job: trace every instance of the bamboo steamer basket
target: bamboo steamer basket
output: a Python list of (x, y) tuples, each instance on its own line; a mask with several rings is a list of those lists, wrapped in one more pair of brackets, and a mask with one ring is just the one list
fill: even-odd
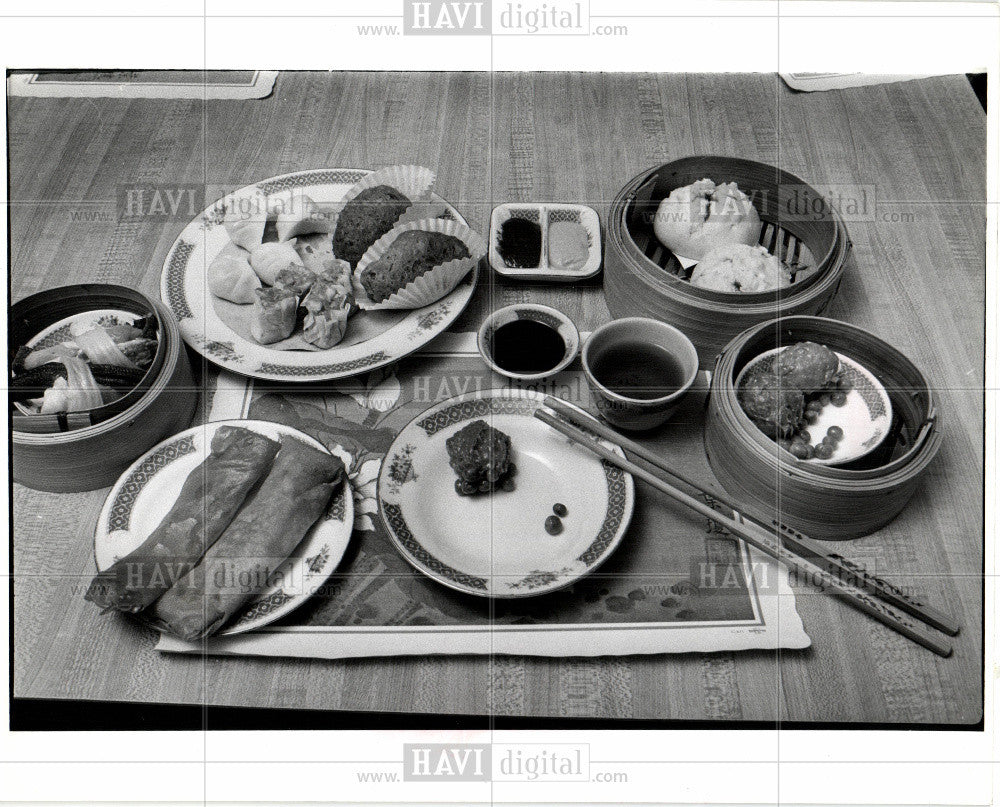
[(50, 492), (74, 492), (98, 489), (112, 484), (137, 457), (167, 437), (187, 427), (193, 417), (198, 397), (177, 323), (164, 305), (137, 291), (110, 284), (83, 284), (56, 288), (30, 296), (10, 307), (9, 344), (12, 351), (56, 323), (71, 316), (93, 310), (114, 309), (141, 315), (152, 314), (158, 320), (158, 345), (154, 359), (140, 383), (118, 402), (83, 412), (48, 415), (29, 415), (15, 411), (12, 417), (13, 468), (14, 480), (29, 487)]
[[(941, 444), (936, 398), (925, 376), (906, 356), (868, 331), (836, 320), (807, 316), (795, 316), (752, 326), (732, 340), (721, 353), (712, 374), (704, 434), (705, 449), (712, 472), (725, 489), (767, 524), (779, 514), (784, 523), (817, 539), (842, 540), (870, 534), (896, 518), (916, 491)], [(800, 341), (819, 342), (865, 365), (885, 387), (892, 403), (893, 417), (889, 433), (878, 449), (849, 465), (826, 466), (799, 460), (781, 449), (758, 429), (740, 407), (734, 383), (741, 369), (754, 357), (771, 348), (790, 345)]]
[[(656, 167), (632, 179), (612, 202), (608, 218), (605, 251), (604, 292), (612, 317), (643, 316), (661, 320), (682, 330), (696, 344), (702, 368), (710, 368), (720, 350), (736, 335), (756, 324), (784, 315), (822, 313), (832, 300), (840, 284), (851, 245), (842, 220), (820, 193), (798, 178), (775, 167), (744, 159), (716, 156), (692, 156)], [(674, 189), (707, 177), (718, 183), (734, 181), (750, 197), (762, 221), (759, 243), (781, 259), (802, 267), (791, 286), (780, 290), (752, 293), (728, 293), (700, 288), (675, 274), (682, 268), (676, 257), (658, 241), (653, 231), (653, 219), (660, 202)]]

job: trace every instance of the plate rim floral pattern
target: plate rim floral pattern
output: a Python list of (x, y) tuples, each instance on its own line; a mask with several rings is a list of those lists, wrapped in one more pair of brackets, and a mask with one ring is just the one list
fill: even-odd
[[(608, 462), (594, 458), (603, 468), (608, 506), (604, 518), (588, 548), (576, 557), (567, 557), (565, 565), (558, 569), (533, 570), (523, 579), (502, 583), (452, 568), (435, 557), (410, 530), (397, 503), (387, 500), (387, 491), (394, 500), (407, 477), (414, 478), (408, 459), (416, 449), (414, 438), (427, 440), (442, 429), (489, 414), (529, 414), (542, 405), (545, 396), (538, 392), (513, 388), (500, 388), (461, 394), (436, 403), (415, 416), (401, 429), (387, 451), (379, 472), (376, 494), (380, 518), (395, 548), (412, 567), (445, 586), (475, 596), (510, 599), (541, 595), (566, 587), (597, 569), (618, 547), (627, 531), (633, 513), (635, 497), (634, 481), (631, 475)], [(606, 443), (618, 453), (624, 455), (620, 448)], [(402, 473), (404, 478), (394, 478), (393, 473)], [(397, 456), (405, 458), (403, 463), (396, 463)]]
[[(331, 449), (297, 429), (275, 422), (238, 418), (228, 418), (191, 427), (164, 440), (139, 457), (115, 482), (104, 502), (94, 535), (94, 562), (99, 572), (111, 564), (101, 564), (101, 558), (112, 551), (107, 545), (112, 542), (111, 534), (128, 529), (133, 506), (143, 490), (161, 470), (177, 459), (195, 453), (206, 457), (212, 436), (219, 427), (227, 425), (239, 426), (270, 435), (286, 435), (336, 455), (338, 446)], [(308, 578), (311, 588), (323, 584), (335, 570), (348, 546), (353, 533), (354, 503), (349, 480), (345, 477), (345, 482), (338, 491), (316, 529), (276, 571), (281, 573), (282, 580)], [(272, 584), (245, 607), (244, 611), (216, 636), (222, 637), (240, 634), (265, 626), (285, 616), (310, 598), (310, 592), (287, 591), (282, 584)], [(138, 616), (143, 622), (158, 629), (157, 624)]]
[[(451, 293), (427, 307), (407, 312), (387, 330), (364, 342), (317, 351), (283, 351), (256, 344), (238, 335), (225, 324), (215, 311), (204, 275), (188, 269), (196, 262), (207, 266), (208, 254), (204, 239), (209, 231), (221, 227), (226, 201), (256, 192), (277, 193), (293, 188), (340, 186), (345, 190), (371, 170), (356, 168), (315, 168), (273, 176), (232, 191), (210, 205), (187, 224), (172, 244), (164, 259), (160, 280), (160, 298), (177, 318), (183, 340), (202, 356), (222, 368), (248, 377), (271, 381), (308, 382), (347, 378), (394, 362), (421, 348), (448, 328), (462, 312), (472, 297), (481, 270), (478, 266)], [(465, 225), (467, 221), (449, 202), (434, 194), (447, 208), (449, 215)]]

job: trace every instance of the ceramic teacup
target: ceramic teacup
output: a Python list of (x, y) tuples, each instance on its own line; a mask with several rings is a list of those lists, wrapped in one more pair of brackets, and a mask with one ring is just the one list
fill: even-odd
[[(615, 320), (596, 329), (585, 342), (582, 353), (582, 364), (598, 413), (612, 425), (625, 430), (648, 430), (663, 424), (675, 413), (698, 374), (699, 362), (695, 347), (687, 336), (675, 327), (650, 318), (632, 317)], [(637, 343), (656, 346), (669, 354), (679, 371), (678, 384), (663, 381), (665, 394), (654, 397), (643, 396), (632, 397), (609, 388), (594, 372), (595, 364), (609, 351)]]
[[(492, 370), (509, 378), (522, 381), (533, 381), (545, 379), (565, 369), (578, 354), (580, 346), (579, 331), (567, 315), (557, 309), (538, 304), (518, 303), (501, 308), (491, 313), (482, 324), (477, 335), (477, 347), (483, 359)], [(561, 356), (554, 359), (552, 366), (535, 372), (517, 371), (501, 366), (494, 355), (494, 336), (501, 327), (519, 320), (529, 320), (549, 327), (562, 339), (565, 349)]]

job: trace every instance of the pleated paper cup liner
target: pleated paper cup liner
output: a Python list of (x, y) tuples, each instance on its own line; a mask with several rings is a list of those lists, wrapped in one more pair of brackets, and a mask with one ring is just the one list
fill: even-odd
[(340, 211), (363, 191), (380, 186), (388, 186), (394, 188), (406, 196), (410, 201), (410, 207), (397, 219), (396, 224), (430, 217), (437, 214), (433, 212), (432, 193), (435, 180), (435, 173), (427, 167), (416, 165), (393, 165), (375, 171), (367, 175), (352, 186), (345, 194), (330, 217), (331, 221), (330, 232), (335, 233)]
[[(432, 304), (452, 291), (476, 265), (487, 251), (484, 239), (472, 229), (454, 220), (432, 218), (399, 224), (374, 243), (366, 252), (358, 263), (353, 276), (356, 302), (363, 310), (395, 310), (420, 308)], [(412, 230), (440, 233), (456, 237), (465, 244), (470, 253), (468, 257), (455, 259), (442, 263), (419, 276), (381, 302), (375, 302), (369, 299), (360, 281), (362, 272), (371, 264), (379, 259), (400, 234)]]

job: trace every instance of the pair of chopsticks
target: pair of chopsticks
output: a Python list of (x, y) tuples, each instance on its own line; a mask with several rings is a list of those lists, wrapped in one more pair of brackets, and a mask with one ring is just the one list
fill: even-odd
[[(621, 435), (589, 415), (552, 396), (546, 396), (543, 408), (536, 409), (535, 416), (573, 441), (714, 522), (761, 551), (781, 562), (820, 587), (850, 602), (860, 610), (926, 648), (945, 658), (952, 653), (951, 645), (931, 631), (928, 626), (952, 636), (959, 632), (959, 626), (952, 618), (838, 555), (830, 552), (822, 544), (775, 520), (767, 526), (742, 513), (735, 505), (716, 492), (707, 490), (668, 467), (650, 450)], [(673, 485), (668, 477), (678, 481), (725, 507), (732, 515), (726, 514)], [(597, 439), (609, 440), (644, 461), (649, 469), (620, 456)]]

